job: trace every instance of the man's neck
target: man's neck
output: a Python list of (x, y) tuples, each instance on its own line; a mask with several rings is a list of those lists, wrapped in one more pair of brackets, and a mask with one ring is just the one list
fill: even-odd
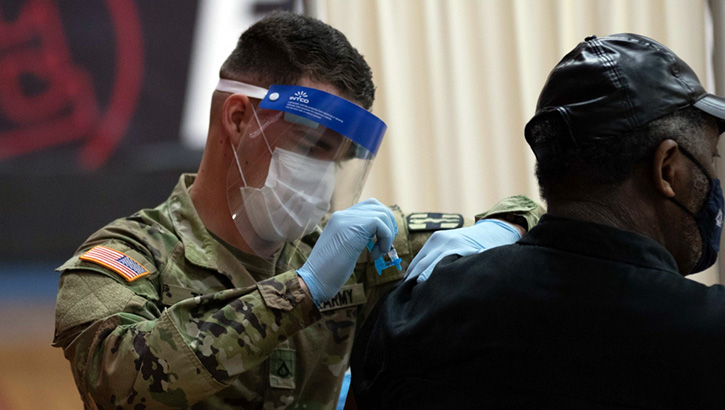
[(654, 209), (643, 205), (647, 200), (638, 194), (636, 189), (621, 188), (607, 189), (599, 195), (592, 195), (585, 198), (573, 196), (557, 200), (550, 200), (548, 206), (548, 213), (552, 215), (596, 223), (644, 235), (664, 244), (664, 237)]
[(190, 189), (190, 197), (199, 216), (206, 229), (212, 232), (217, 236), (229, 244), (242, 251), (250, 254), (254, 253), (238, 231), (231, 217), (227, 198), (226, 187), (226, 178), (219, 178), (219, 172), (208, 172), (212, 169), (204, 167), (203, 161), (196, 179)]
[(548, 209), (549, 214), (556, 216), (596, 223), (606, 225), (625, 230), (632, 230), (635, 225), (634, 219), (627, 210), (619, 206), (614, 207), (610, 204), (604, 204), (593, 201), (572, 201), (557, 203), (550, 203)]

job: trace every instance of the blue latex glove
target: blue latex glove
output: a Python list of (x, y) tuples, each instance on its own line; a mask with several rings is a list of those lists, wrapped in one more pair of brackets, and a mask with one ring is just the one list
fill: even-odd
[(360, 255), (370, 240), (376, 235), (377, 240), (371, 250), (371, 256), (374, 260), (390, 250), (394, 238), (398, 231), (394, 216), (390, 210), (376, 199), (368, 199), (344, 210), (333, 213), (305, 263), (297, 272), (309, 289), (315, 303), (318, 307), (327, 300), (335, 296), (349, 278)]
[(492, 248), (513, 243), (521, 238), (519, 231), (509, 224), (498, 220), (486, 219), (480, 221), (473, 226), (434, 232), (408, 267), (405, 281), (416, 279), (418, 283), (427, 280), (434, 268), (440, 260), (447, 256), (455, 254), (463, 256), (479, 253)]

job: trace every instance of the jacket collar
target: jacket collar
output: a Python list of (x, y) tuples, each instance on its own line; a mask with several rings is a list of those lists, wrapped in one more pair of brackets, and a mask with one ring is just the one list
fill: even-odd
[[(196, 174), (182, 174), (178, 183), (174, 189), (169, 200), (169, 213), (175, 230), (184, 245), (184, 256), (189, 262), (200, 267), (216, 271), (226, 276), (237, 287), (243, 287), (252, 285), (258, 281), (266, 278), (254, 278), (241, 262), (224, 245), (214, 238), (205, 227), (194, 206), (189, 193), (190, 188), (196, 178)], [(250, 260), (257, 256), (249, 255)]]
[(651, 238), (635, 233), (604, 225), (583, 221), (553, 216), (547, 214), (542, 217), (537, 225), (518, 242), (525, 245), (542, 246), (567, 252), (579, 254), (601, 259), (609, 260), (662, 270), (681, 276), (674, 258), (665, 247)]

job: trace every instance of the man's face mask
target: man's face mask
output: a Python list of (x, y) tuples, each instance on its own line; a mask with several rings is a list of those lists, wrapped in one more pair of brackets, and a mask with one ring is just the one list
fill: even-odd
[(294, 240), (312, 232), (328, 210), (335, 185), (335, 162), (310, 158), (278, 147), (274, 149), (265, 185), (261, 188), (241, 187), (240, 189), (246, 211), (252, 226), (258, 235), (265, 240), (276, 242)]
[(701, 237), (702, 243), (701, 255), (697, 263), (690, 274), (701, 272), (714, 264), (718, 255), (723, 224), (723, 217), (724, 203), (723, 196), (719, 179), (711, 179), (702, 165), (691, 154), (680, 146), (680, 151), (695, 164), (708, 180), (710, 187), (702, 207), (697, 213), (693, 213), (678, 201), (673, 198), (671, 200), (694, 218)]

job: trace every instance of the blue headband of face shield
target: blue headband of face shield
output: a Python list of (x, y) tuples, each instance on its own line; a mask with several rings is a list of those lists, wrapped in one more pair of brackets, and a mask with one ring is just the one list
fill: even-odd
[(314, 128), (320, 124), (341, 134), (376, 155), (381, 143), (387, 127), (385, 123), (373, 114), (356, 104), (345, 99), (317, 89), (293, 85), (272, 85), (268, 90), (263, 88), (232, 80), (221, 79), (217, 85), (216, 90), (247, 95), (253, 98), (261, 99), (260, 108), (285, 112), (285, 119), (291, 122), (297, 122)]

